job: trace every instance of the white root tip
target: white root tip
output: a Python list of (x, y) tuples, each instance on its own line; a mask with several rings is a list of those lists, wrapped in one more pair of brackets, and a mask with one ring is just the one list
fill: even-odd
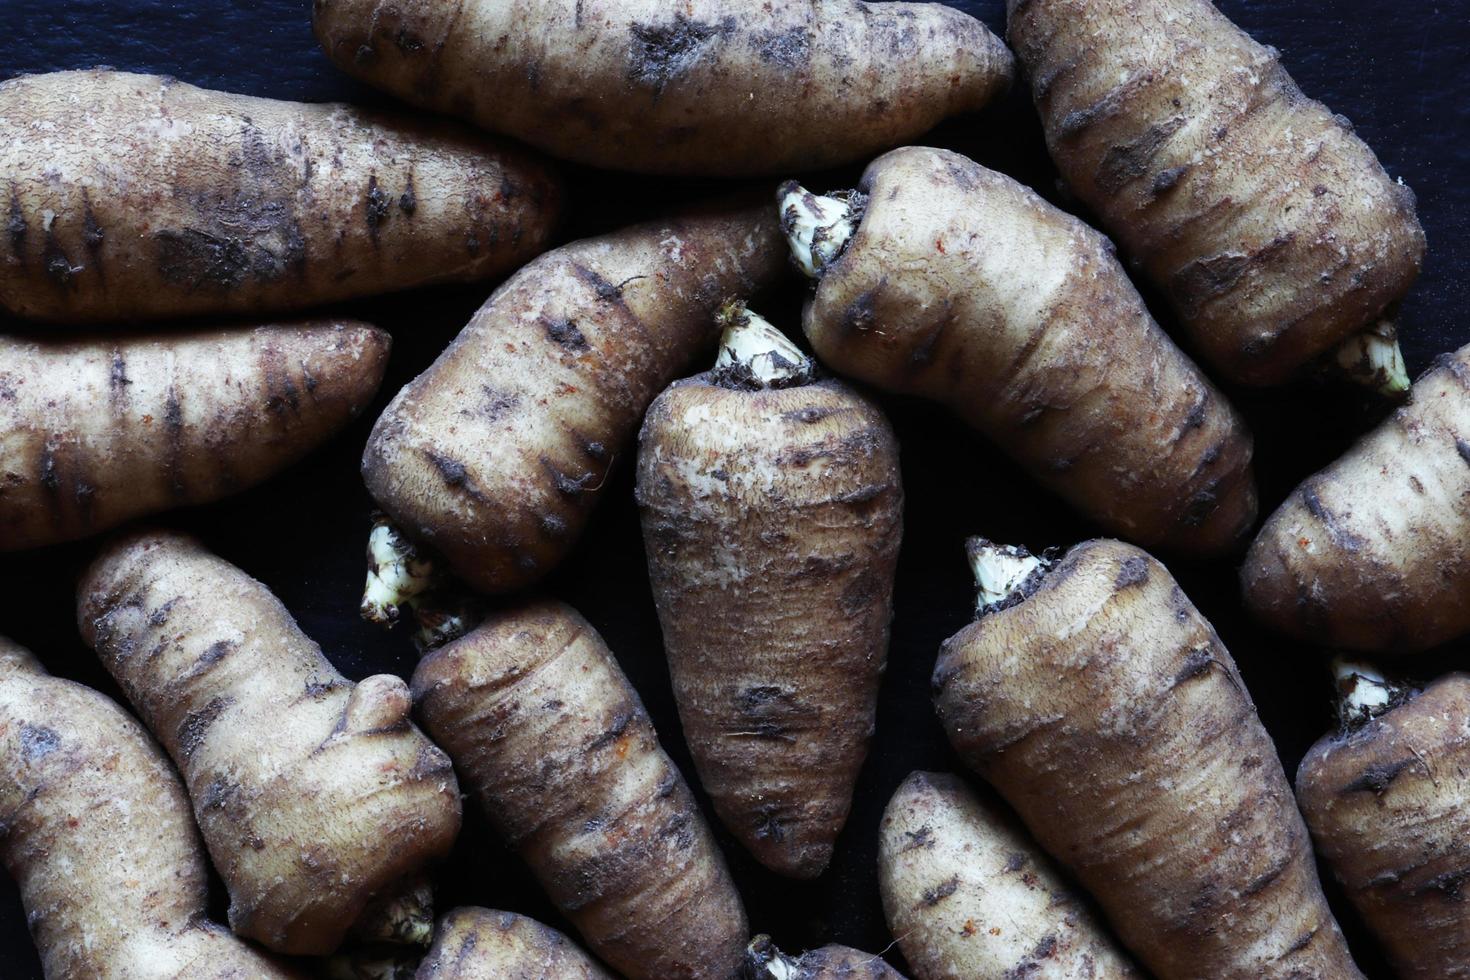
[(742, 302), (733, 301), (720, 310), (719, 318), (724, 327), (715, 367), (717, 374), (762, 388), (793, 387), (809, 383), (814, 377), (815, 364), (793, 341), (763, 317), (750, 311)]
[(379, 625), (390, 625), (398, 620), (405, 605), (435, 585), (437, 576), (433, 563), (424, 558), (396, 526), (386, 518), (378, 518), (371, 532), (368, 547), (369, 568), (361, 608), (362, 618)]
[(1341, 342), (1335, 353), (1336, 364), (1347, 379), (1387, 397), (1396, 397), (1408, 391), (1411, 383), (1398, 341), (1396, 327), (1390, 320), (1383, 320), (1368, 330)]
[(1379, 669), (1362, 661), (1339, 655), (1333, 660), (1332, 669), (1339, 693), (1339, 717), (1343, 723), (1351, 725), (1366, 722), (1389, 710), (1401, 701), (1408, 689), (1405, 685), (1388, 679)]
[(747, 946), (747, 963), (749, 975), (756, 980), (800, 980), (800, 965), (779, 950), (768, 935), (757, 935)]
[(786, 235), (795, 263), (809, 278), (818, 278), (825, 267), (840, 255), (857, 227), (861, 216), (855, 205), (858, 195), (848, 194), (843, 197), (815, 195), (794, 181), (789, 181), (778, 190), (782, 230)]
[(1047, 559), (1033, 555), (1023, 547), (997, 544), (978, 537), (969, 540), (966, 545), (967, 556), (976, 580), (977, 592), (976, 607), (978, 616), (999, 610), (1024, 600), (1054, 562)]

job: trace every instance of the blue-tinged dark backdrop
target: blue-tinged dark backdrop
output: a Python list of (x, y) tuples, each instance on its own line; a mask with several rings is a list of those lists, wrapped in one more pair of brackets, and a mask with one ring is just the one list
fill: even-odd
[[(889, 947), (875, 879), (876, 833), (882, 809), (896, 784), (914, 768), (951, 769), (956, 765), (931, 711), (928, 678), (939, 643), (970, 619), (970, 588), (960, 546), (963, 535), (979, 532), (1036, 546), (1071, 543), (1093, 533), (964, 428), (928, 406), (891, 398), (886, 402), (902, 439), (908, 510), (891, 651), (873, 750), (831, 869), (818, 882), (792, 883), (763, 871), (717, 826), (755, 928), (791, 948), (839, 941), (878, 952)], [(1470, 221), (1470, 0), (1395, 4), (1374, 0), (1219, 0), (1222, 9), (1257, 37), (1280, 48), (1300, 86), (1351, 119), (1390, 170), (1415, 188), (1430, 247), (1425, 275), (1400, 318), (1411, 371), (1421, 371), (1436, 353), (1470, 342), (1465, 275)], [(379, 403), (330, 447), (270, 484), (235, 500), (173, 517), (272, 588), (343, 671), (356, 678), (384, 670), (408, 674), (414, 660), (405, 637), (368, 628), (356, 616), (369, 508), (356, 463), (372, 420), (392, 393), (429, 364), (490, 291), (479, 287), (442, 289), (354, 304), (350, 310), (392, 329), (397, 347)], [(95, 66), (169, 74), (198, 85), (281, 99), (386, 101), (333, 69), (314, 44), (306, 0), (0, 0), (0, 76)], [(601, 511), (573, 559), (549, 582), (547, 590), (572, 602), (603, 632), (644, 697), (666, 745), (696, 786), (671, 696), (645, 571), (628, 467), (610, 482)], [(1233, 568), (1227, 564), (1175, 570), (1236, 656), (1289, 772), (1330, 723), (1329, 691), (1320, 654), (1263, 635), (1239, 613)], [(1376, 409), (1342, 392), (1304, 388), (1286, 393), (1232, 392), (1256, 428), (1264, 506), (1273, 508), (1297, 481), (1335, 456), (1375, 418)], [(35, 554), (0, 555), (0, 630), (35, 650), (52, 670), (117, 693), (77, 635), (73, 615), (73, 584), (92, 547), (85, 543)], [(458, 855), (441, 873), (440, 904), (471, 903), (516, 910), (565, 927), (531, 879), (470, 808)], [(1021, 178), (1056, 199), (1055, 177), (1023, 91), (997, 110), (948, 124), (929, 138)], [(713, 183), (621, 178), (572, 169), (573, 205), (567, 238), (608, 230), (648, 212), (713, 192)], [(0, 880), (0, 978), (41, 978), (17, 894), (9, 880)], [(1373, 976), (1386, 976), (1372, 946), (1334, 890), (1332, 897), (1361, 961)], [(999, 31), (1004, 25), (1002, 0), (954, 0)], [(1467, 661), (1462, 643), (1415, 663), (1426, 674)], [(765, 311), (780, 323), (795, 322), (798, 294)], [(817, 185), (841, 186), (855, 179), (856, 169), (816, 178)]]

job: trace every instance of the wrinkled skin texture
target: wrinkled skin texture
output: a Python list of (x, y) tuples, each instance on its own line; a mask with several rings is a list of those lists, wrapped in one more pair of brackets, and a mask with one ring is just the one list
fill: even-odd
[(723, 821), (766, 867), (807, 879), (824, 871), (850, 807), (853, 788), (873, 731), (878, 685), (886, 661), (894, 576), (902, 530), (902, 495), (896, 438), (878, 407), (841, 382), (829, 380), (787, 389), (742, 390), (705, 374), (670, 387), (652, 404), (640, 437), (637, 493), (650, 572), (683, 728), (702, 781)]
[(207, 886), (205, 860), (184, 789), (168, 760), (139, 724), (103, 695), (74, 682), (50, 677), (27, 651), (0, 637), (0, 856), (18, 885), (47, 980), (289, 980), (297, 977), (206, 918)]
[(495, 593), (521, 589), (548, 574), (574, 546), (618, 457), (626, 458), (647, 405), (699, 355), (713, 349), (719, 333), (714, 314), (724, 300), (748, 294), (776, 280), (784, 268), (784, 247), (769, 208), (706, 210), (567, 245), (529, 264), (496, 292), (434, 365), (400, 392), (377, 422), (363, 457), (363, 476), (374, 499), (408, 535), (440, 552), (463, 580), (480, 591)]
[(1470, 908), (1462, 889), (1470, 868), (1470, 676), (1454, 673), (1435, 682), (1416, 696), (1350, 733), (1328, 736), (1317, 743), (1304, 759), (1297, 775), (1297, 794), (1318, 849), (1391, 958), (1398, 976), (1415, 980), (1453, 980), (1470, 977)]
[(1423, 651), (1470, 631), (1470, 346), (1445, 356), (1414, 385), (1408, 403), (1326, 469), (1303, 482), (1268, 520), (1250, 548), (1241, 572), (1245, 603), (1253, 614), (1274, 629), (1313, 644), (1384, 653)]
[(414, 976), (414, 980), (613, 980), (606, 972), (562, 934), (534, 920), (513, 913), (466, 907), (450, 911), (437, 926), (433, 944)]
[(865, 212), (844, 253), (825, 268), (804, 317), (804, 328), (818, 356), (835, 370), (885, 390), (926, 397), (943, 403), (1024, 465), (1036, 479), (1107, 529), (1140, 544), (1200, 556), (1230, 552), (1248, 531), (1256, 516), (1250, 436), (1228, 402), (1152, 320), (1104, 237), (1015, 182), (950, 151), (908, 147), (883, 156), (868, 167), (859, 188), (869, 198)]
[(322, 954), (333, 951), (367, 904), (448, 853), (460, 826), (459, 791), (449, 760), (410, 723), (411, 700), (401, 678), (377, 675), (354, 685), (337, 671), (267, 588), (182, 534), (144, 530), (111, 542), (84, 575), (79, 588), (78, 627), (183, 774), (210, 857), (229, 890), (231, 928), (283, 953)]
[(915, 771), (902, 783), (888, 804), (880, 829), (879, 880), (888, 925), (918, 980), (972, 980), (979, 977), (1012, 977), (1042, 980), (1139, 980), (1143, 977), (1013, 817), (998, 801), (975, 794), (954, 776)]
[(1009, 39), (1030, 78), (1053, 158), (1072, 191), (1093, 210), (1144, 275), (1166, 295), (1190, 339), (1214, 367), (1234, 382), (1263, 385), (1283, 383), (1317, 355), (1370, 326), (1417, 279), (1426, 243), (1409, 189), (1393, 181), (1346, 120), (1305, 97), (1280, 64), (1278, 51), (1255, 42), (1204, 0), (1010, 0)]
[(265, 480), (327, 440), (367, 406), (382, 380), (391, 340), (384, 331), (349, 321), (312, 322), (99, 339), (0, 338), (0, 552), (84, 538), (144, 514), (220, 499)]
[(1073, 548), (1022, 603), (984, 617), (945, 642), (934, 676), (940, 717), (959, 756), (1001, 792), (1040, 844), (1073, 873), (1098, 902), (1120, 939), (1160, 978), (1360, 978), (1321, 891), (1307, 833), (1275, 751), (1229, 653), (1163, 566), (1137, 548), (1114, 541), (1091, 541)]
[(980, 109), (1010, 88), (1013, 56), (978, 20), (936, 3), (861, 3), (844, 0), (692, 0), (677, 5), (650, 0), (315, 0), (315, 27), (318, 38), (338, 67), (413, 103), (465, 118), (567, 158), (601, 167), (654, 173), (744, 176), (805, 171), (856, 160), (914, 138), (950, 115)]
[(541, 251), (551, 231), (561, 195), (541, 163), (462, 129), (346, 107), (282, 102), (204, 90), (164, 77), (97, 70), (18, 77), (0, 84), (0, 306), (35, 320), (88, 323), (192, 315), (283, 311), (437, 282), (478, 281), (505, 273)]
[(414, 698), (428, 731), (449, 753), (496, 829), (526, 861), (558, 908), (573, 922), (592, 951), (631, 980), (731, 980), (740, 967), (748, 931), (744, 910), (722, 858), (680, 773), (663, 751), (640, 699), (596, 631), (573, 609), (554, 602), (538, 602), (492, 617), (473, 632), (433, 653), (421, 663), (413, 679)]

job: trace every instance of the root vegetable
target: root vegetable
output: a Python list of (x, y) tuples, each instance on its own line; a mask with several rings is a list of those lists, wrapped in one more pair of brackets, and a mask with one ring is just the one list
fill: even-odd
[(351, 683), (338, 672), (265, 587), (181, 534), (144, 530), (111, 542), (85, 574), (79, 588), (78, 620), (81, 631), (185, 776), (200, 829), (230, 894), (230, 922), (235, 931), (283, 952), (325, 954), (334, 950), (371, 901), (411, 886), (427, 863), (448, 853), (460, 826), (459, 792), (449, 761), (409, 720), (411, 701), (403, 680), (386, 674)]
[(1330, 467), (1303, 482), (1267, 521), (1249, 551), (1241, 574), (1246, 607), (1270, 627), (1307, 642), (1361, 651), (1404, 652), (1423, 650), (1470, 632), (1470, 350), (1469, 346), (1445, 356), (1414, 385), (1409, 402)]
[(1344, 730), (1321, 739), (1308, 753), (1297, 774), (1297, 794), (1318, 849), (1369, 926), (1390, 955), (1397, 976), (1417, 980), (1453, 980), (1470, 977), (1470, 914), (1461, 891), (1470, 871), (1470, 721), (1470, 676), (1460, 673), (1445, 676), (1421, 689), (1389, 680), (1361, 664), (1339, 666), (1344, 689)]
[(539, 162), (462, 129), (334, 105), (298, 104), (205, 90), (162, 77), (97, 70), (24, 76), (0, 83), (0, 215), (8, 232), (0, 240), (0, 306), (20, 316), (52, 321), (87, 322), (228, 313), (260, 315), (432, 283), (485, 280), (504, 273), (543, 250), (559, 207), (559, 187)]
[(466, 118), (564, 157), (601, 167), (656, 173), (738, 176), (815, 169), (852, 161), (913, 138), (950, 115), (979, 109), (1009, 89), (1014, 66), (1010, 52), (978, 20), (936, 3), (861, 3), (848, 0), (776, 0), (759, 5), (737, 0), (692, 0), (675, 6), (650, 0), (537, 0), (530, 2), (411, 0), (315, 0), (315, 31), (328, 54), (341, 69), (419, 105)]
[(171, 765), (141, 726), (104, 695), (73, 682), (49, 676), (30, 653), (0, 637), (0, 856), (18, 885), (47, 980), (89, 977), (171, 980), (289, 980), (298, 974), (277, 964), (205, 917), (208, 889), (204, 856), (183, 787)]
[(0, 552), (84, 538), (142, 515), (219, 499), (266, 479), (326, 440), (365, 408), (382, 380), (391, 341), (385, 332), (349, 321), (311, 321), (249, 328), (223, 328), (103, 340), (0, 337)]
[[(1030, 78), (1053, 158), (1075, 195), (1089, 206), (1146, 276), (1163, 291), (1193, 342), (1214, 366), (1235, 382), (1283, 384), (1314, 358), (1368, 329), (1407, 291), (1419, 272), (1426, 243), (1408, 187), (1393, 181), (1347, 121), (1304, 95), (1280, 64), (1279, 52), (1254, 41), (1205, 0), (1009, 0), (1009, 38)], [(1408, 382), (1401, 374), (1380, 380), (1391, 390)]]
[[(934, 676), (940, 718), (960, 756), (1001, 792), (1040, 844), (1075, 875), (1098, 902), (1121, 939), (1158, 978), (1360, 978), (1322, 893), (1307, 833), (1278, 758), (1228, 651), (1163, 566), (1139, 549), (1114, 541), (1091, 541), (1031, 569), (1001, 601), (987, 605), (978, 620), (945, 643)], [(971, 550), (983, 575), (1007, 557), (988, 543), (976, 541)]]
[(724, 863), (680, 773), (661, 748), (641, 701), (595, 630), (571, 608), (549, 601), (494, 615), (471, 633), (422, 660), (413, 680), (414, 698), (428, 731), (446, 749), (493, 824), (526, 861), (558, 907), (572, 920), (593, 952), (631, 980), (730, 980), (739, 970), (748, 933), (744, 911)]
[(818, 356), (835, 370), (886, 390), (931, 398), (950, 408), (1024, 465), (1036, 479), (1112, 532), (1141, 543), (1199, 556), (1233, 550), (1256, 518), (1250, 435), (1227, 401), (1152, 320), (1104, 237), (1010, 179), (945, 150), (906, 147), (870, 164), (855, 195), (819, 198), (790, 183), (780, 191), (783, 222), (798, 262), (818, 280), (803, 326)]
[(539, 580), (575, 545), (616, 459), (627, 452), (648, 403), (719, 337), (713, 314), (724, 301), (770, 283), (780, 274), (782, 250), (774, 218), (765, 210), (727, 208), (697, 212), (565, 246), (534, 261), (498, 290), (433, 366), (399, 393), (378, 421), (363, 457), (363, 475), (374, 498), (409, 537), (435, 549), (470, 586), (486, 592), (513, 591)]
[(561, 933), (529, 918), (511, 913), (477, 908), (459, 908), (448, 913), (439, 924), (434, 944), (415, 976), (415, 980), (612, 980), (608, 974)]
[(727, 325), (715, 369), (670, 386), (651, 406), (640, 439), (637, 491), (650, 573), (683, 727), (703, 783), (722, 819), (764, 865), (783, 874), (813, 878), (826, 867), (850, 807), (853, 788), (873, 730), (878, 684), (886, 659), (893, 581), (902, 529), (902, 498), (896, 438), (878, 407), (839, 380), (812, 380), (812, 362), (772, 326), (736, 303), (721, 314)]
[(786, 955), (776, 948), (769, 937), (763, 935), (755, 938), (747, 948), (746, 977), (750, 980), (906, 980), (903, 976), (886, 964), (881, 957), (840, 945), (829, 945), (794, 958)]
[(1127, 980), (1142, 976), (1003, 805), (975, 794), (954, 776), (915, 771), (902, 783), (888, 804), (880, 830), (879, 883), (888, 924), (918, 980), (969, 980), (980, 977), (1032, 977), (1050, 980)]

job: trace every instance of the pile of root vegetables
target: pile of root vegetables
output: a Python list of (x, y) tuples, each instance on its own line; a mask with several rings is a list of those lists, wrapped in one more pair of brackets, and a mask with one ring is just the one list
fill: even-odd
[[(1470, 349), (1448, 352), (1411, 384), (1397, 346), (1395, 317), (1426, 252), (1412, 196), (1342, 118), (1298, 89), (1279, 59), (1202, 0), (1009, 0), (1006, 43), (973, 18), (940, 4), (804, 0), (313, 0), (316, 37), (339, 68), (407, 103), (393, 113), (265, 100), (105, 69), (9, 78), (0, 93), (0, 553), (88, 542), (75, 588), (76, 625), (124, 701), (64, 678), (68, 665), (0, 638), (0, 856), (19, 887), (46, 978), (738, 979), (1361, 978), (1318, 876), (1327, 867), (1399, 977), (1470, 978), (1470, 684), (1462, 674), (1415, 680), (1410, 655), (1470, 634)], [(890, 798), (875, 849), (890, 950), (793, 949), (753, 932), (711, 821), (771, 875), (816, 880), (832, 864), (874, 734), (902, 543), (906, 493), (886, 404), (897, 395), (936, 402), (974, 431), (962, 454), (992, 446), (1102, 538), (1026, 541), (982, 500), (953, 529), (975, 577), (974, 621), (936, 649), (932, 699), (957, 771), (912, 773)], [(249, 491), (324, 445), (376, 401), (391, 355), (389, 333), (334, 311), (334, 304), (440, 283), (498, 284), (451, 344), (383, 408), (362, 451), (361, 477), (374, 503), (361, 612), (422, 654), (413, 674), (348, 679), (265, 584), (160, 515)], [(691, 772), (679, 767), (597, 626), (542, 586), (577, 547), (620, 468), (634, 472), (647, 568)], [(1240, 567), (1240, 602), (1261, 623), (1331, 662), (1341, 719), (1290, 779), (1230, 652), (1166, 567), (1170, 561)], [(1222, 386), (1360, 385), (1392, 410), (1345, 455), (1281, 500), (1258, 500), (1248, 428)], [(974, 114), (1015, 85), (1029, 85), (1060, 178), (1096, 228), (1013, 179), (921, 138), (943, 119)], [(565, 243), (559, 226), (573, 193), (554, 160), (648, 175), (731, 179), (727, 193), (607, 235)], [(471, 807), (544, 888), (564, 932), (508, 909), (436, 908), (433, 892)], [(211, 866), (229, 895), (224, 922), (209, 916)], [(827, 187), (820, 170), (865, 164), (852, 186)]]

